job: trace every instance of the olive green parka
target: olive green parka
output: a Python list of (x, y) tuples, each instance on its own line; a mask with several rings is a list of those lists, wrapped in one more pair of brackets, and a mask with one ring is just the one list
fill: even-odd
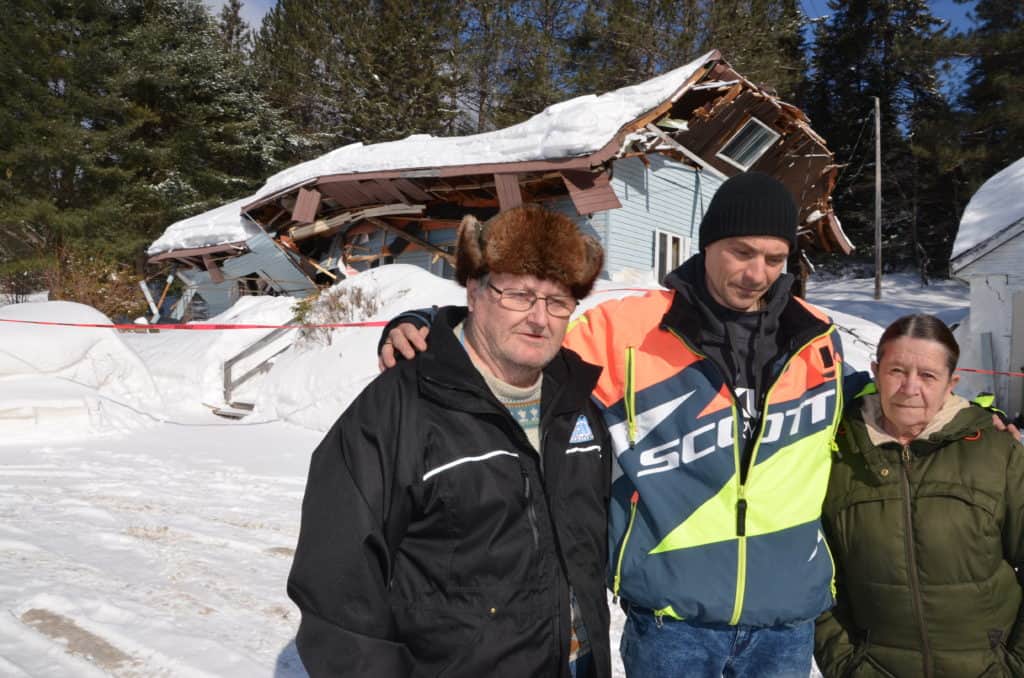
[(970, 678), (976, 676), (1024, 676), (1024, 629), (1021, 620), (1022, 589), (1014, 569), (1024, 561), (1024, 449), (1008, 433), (994, 429), (990, 412), (951, 394), (923, 434), (904, 447), (882, 430), (879, 395), (860, 396), (848, 409), (836, 440), (838, 448), (823, 512), (826, 537), (836, 563), (837, 606), (817, 619), (814, 657), (825, 676), (870, 676)]

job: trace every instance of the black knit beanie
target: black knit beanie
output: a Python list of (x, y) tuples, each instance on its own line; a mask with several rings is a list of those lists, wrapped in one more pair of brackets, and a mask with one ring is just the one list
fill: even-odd
[(702, 252), (711, 243), (721, 239), (738, 236), (776, 236), (788, 241), (791, 252), (796, 248), (798, 209), (792, 196), (782, 183), (767, 174), (751, 171), (734, 176), (725, 181), (714, 195), (701, 222), (699, 234), (699, 247)]

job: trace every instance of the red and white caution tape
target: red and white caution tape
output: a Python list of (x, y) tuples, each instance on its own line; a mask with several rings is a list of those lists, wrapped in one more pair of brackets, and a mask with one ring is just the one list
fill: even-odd
[(384, 327), (388, 321), (375, 321), (340, 323), (308, 324), (236, 324), (214, 323), (170, 324), (129, 324), (83, 323), (14, 319), (0, 319), (0, 322), (47, 326), (89, 328), (98, 328), (139, 331), (152, 329), (165, 330), (207, 331), (216, 330), (263, 329), (303, 329), (357, 327)]

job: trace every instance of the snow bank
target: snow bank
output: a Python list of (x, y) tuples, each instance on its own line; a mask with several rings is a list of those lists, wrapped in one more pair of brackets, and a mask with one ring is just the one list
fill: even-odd
[[(142, 361), (123, 341), (115, 330), (102, 328), (47, 326), (0, 322), (0, 441), (9, 442), (15, 440), (69, 438), (121, 432), (147, 425), (153, 421), (146, 413), (162, 411), (162, 403), (154, 383)], [(90, 307), (72, 302), (55, 301), (18, 304), (0, 308), (0, 320), (17, 320), (111, 324), (106, 316)]]
[[(211, 409), (224, 404), (224, 363), (272, 331), (268, 329), (251, 329), (118, 334), (112, 330), (0, 324), (0, 380), (7, 380), (0, 394), (0, 433), (23, 436), (53, 429), (72, 437), (82, 431), (124, 430), (140, 417), (134, 410), (158, 412), (162, 418), (182, 422), (201, 416), (208, 421)], [(233, 399), (256, 403), (247, 423), (278, 420), (325, 432), (364, 387), (377, 375), (376, 348), (380, 326), (318, 330), (319, 336), (291, 345), (299, 332), (286, 334), (248, 364), (241, 362), (232, 374), (236, 377), (283, 348), (269, 371), (234, 391)], [(910, 273), (884, 278), (882, 301), (873, 300), (871, 279), (811, 282), (808, 299), (828, 311), (838, 326), (849, 365), (857, 370), (868, 370), (881, 329), (896, 317), (926, 309), (955, 324), (967, 314), (966, 285), (948, 280), (923, 288)], [(345, 317), (319, 315), (315, 310), (308, 322), (386, 321), (404, 310), (465, 302), (465, 289), (415, 266), (391, 264), (350, 277), (323, 293), (322, 298), (335, 297), (335, 314), (347, 304), (361, 307)], [(296, 301), (287, 297), (244, 297), (226, 312), (212, 319), (214, 323), (279, 325), (293, 321)], [(90, 308), (62, 301), (4, 307), (0, 317), (107, 323), (106, 317)], [(577, 312), (581, 312), (603, 301), (641, 292), (658, 286), (601, 280)]]
[[(293, 348), (280, 357), (261, 386), (254, 413), (249, 419), (253, 421), (279, 419), (311, 429), (326, 431), (369, 382), (378, 374), (376, 349), (381, 327), (351, 327), (330, 330), (330, 344), (306, 342)], [(364, 272), (340, 282), (325, 293), (359, 289), (367, 296), (376, 298), (377, 311), (360, 320), (386, 321), (403, 311), (435, 305), (465, 304), (465, 290), (452, 281), (443, 279), (413, 265), (392, 264)]]
[(970, 200), (962, 216), (951, 255), (953, 259), (1007, 227), (1024, 218), (1024, 200), (1019, 199), (1024, 189), (1024, 157), (1002, 170), (986, 181)]
[[(129, 343), (145, 361), (157, 386), (169, 405), (171, 415), (177, 419), (190, 413), (206, 412), (224, 404), (224, 362), (274, 330), (267, 329), (238, 329), (240, 330), (162, 331), (158, 334), (144, 334), (128, 337)], [(244, 296), (226, 311), (204, 322), (219, 324), (281, 325), (290, 323), (294, 316), (295, 299), (290, 297)], [(235, 392), (236, 399), (247, 395), (246, 390)], [(280, 339), (280, 346), (285, 346), (290, 338), (286, 336)]]

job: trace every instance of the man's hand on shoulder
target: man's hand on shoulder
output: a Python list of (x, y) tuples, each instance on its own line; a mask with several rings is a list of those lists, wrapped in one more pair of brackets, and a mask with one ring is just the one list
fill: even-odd
[(1021, 432), (1015, 424), (1011, 422), (1007, 422), (1004, 418), (997, 413), (993, 413), (993, 425), (997, 430), (1004, 431), (1008, 431), (1019, 442), (1021, 442), (1022, 438)]
[(393, 367), (397, 364), (399, 354), (406, 359), (413, 359), (417, 353), (425, 351), (427, 347), (426, 339), (430, 330), (429, 326), (418, 327), (414, 324), (409, 322), (403, 322), (390, 330), (381, 347), (378, 359), (378, 367), (381, 372)]

